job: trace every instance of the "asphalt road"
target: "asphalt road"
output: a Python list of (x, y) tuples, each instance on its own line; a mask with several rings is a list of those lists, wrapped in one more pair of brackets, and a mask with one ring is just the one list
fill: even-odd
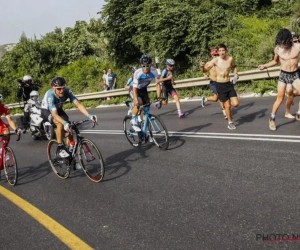
[[(186, 118), (178, 119), (174, 102), (158, 110), (152, 109), (153, 113), (161, 117), (171, 134), (170, 149), (164, 152), (151, 143), (140, 149), (132, 148), (122, 132), (122, 121), (127, 111), (127, 107), (115, 107), (95, 109), (89, 112), (98, 116), (99, 126), (92, 129), (89, 124), (84, 126), (83, 135), (93, 140), (98, 146), (105, 160), (106, 174), (102, 183), (92, 183), (81, 170), (74, 171), (67, 180), (60, 180), (52, 171), (47, 160), (46, 149), (47, 141), (33, 141), (27, 133), (17, 143), (13, 136), (10, 143), (16, 155), (19, 166), (19, 181), (17, 186), (11, 188), (1, 175), (0, 185), (16, 194), (52, 218), (93, 248), (98, 249), (264, 249), (300, 249), (300, 243), (297, 239), (291, 240), (292, 236), (300, 235), (298, 218), (299, 212), (300, 195), (298, 190), (300, 177), (298, 163), (300, 140), (299, 122), (284, 118), (284, 107), (281, 107), (276, 117), (277, 131), (270, 131), (268, 127), (268, 119), (275, 97), (240, 99), (240, 107), (233, 109), (233, 116), (237, 129), (232, 131), (228, 129), (218, 104), (212, 102), (202, 109), (199, 102), (182, 102), (182, 110), (188, 112)], [(64, 243), (47, 229), (5, 197), (0, 194), (1, 224), (0, 244), (2, 249), (69, 249)], [(79, 120), (85, 118), (76, 111), (68, 111), (72, 120)], [(276, 241), (281, 237), (285, 241)], [(293, 106), (293, 113), (297, 109)]]

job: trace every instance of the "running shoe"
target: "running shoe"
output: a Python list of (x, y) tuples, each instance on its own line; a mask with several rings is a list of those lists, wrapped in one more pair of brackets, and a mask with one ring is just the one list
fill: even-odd
[(270, 118), (269, 121), (269, 129), (273, 131), (276, 131), (276, 128), (275, 119)]
[(202, 107), (204, 107), (207, 101), (207, 98), (204, 96), (202, 96), (201, 99)]
[(233, 123), (229, 123), (228, 126), (229, 129), (232, 130), (236, 129), (236, 127)]
[(178, 115), (179, 118), (184, 118), (185, 117), (185, 113), (181, 113), (179, 114)]
[(290, 114), (285, 114), (285, 117), (289, 119), (295, 119), (295, 116), (294, 116)]

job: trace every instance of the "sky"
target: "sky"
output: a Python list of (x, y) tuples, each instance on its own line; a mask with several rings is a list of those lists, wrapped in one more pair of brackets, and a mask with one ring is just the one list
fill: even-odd
[(40, 40), (41, 36), (46, 34), (46, 33), (54, 31), (55, 27), (61, 28), (63, 32), (66, 27), (74, 27), (77, 20), (90, 22), (88, 21), (92, 18), (100, 18), (97, 14), (102, 8), (105, 3), (104, 0), (47, 0), (49, 1), (41, 0), (0, 0), (1, 4), (0, 11), (0, 45), (10, 43), (18, 43), (23, 31), (27, 38), (33, 38), (36, 34), (36, 38)]

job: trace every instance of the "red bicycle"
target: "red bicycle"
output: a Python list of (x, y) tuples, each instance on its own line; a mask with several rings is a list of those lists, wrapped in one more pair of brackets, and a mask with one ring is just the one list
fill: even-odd
[[(7, 134), (0, 134), (0, 140), (1, 144), (0, 153), (0, 171), (3, 169), (8, 183), (13, 186), (17, 184), (18, 174), (17, 162), (13, 151), (8, 145), (8, 143), (7, 139), (8, 135), (13, 135), (16, 133), (11, 133)], [(21, 134), (19, 134), (16, 141), (19, 141), (20, 139)]]

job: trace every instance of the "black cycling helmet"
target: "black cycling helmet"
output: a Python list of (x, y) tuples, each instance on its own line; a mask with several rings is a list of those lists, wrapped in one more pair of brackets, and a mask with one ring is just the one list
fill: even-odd
[(59, 76), (54, 77), (51, 81), (51, 83), (52, 87), (56, 88), (63, 87), (66, 85), (66, 82), (64, 78)]
[(141, 65), (144, 66), (150, 66), (152, 62), (152, 60), (150, 56), (145, 54), (141, 56), (140, 61)]

